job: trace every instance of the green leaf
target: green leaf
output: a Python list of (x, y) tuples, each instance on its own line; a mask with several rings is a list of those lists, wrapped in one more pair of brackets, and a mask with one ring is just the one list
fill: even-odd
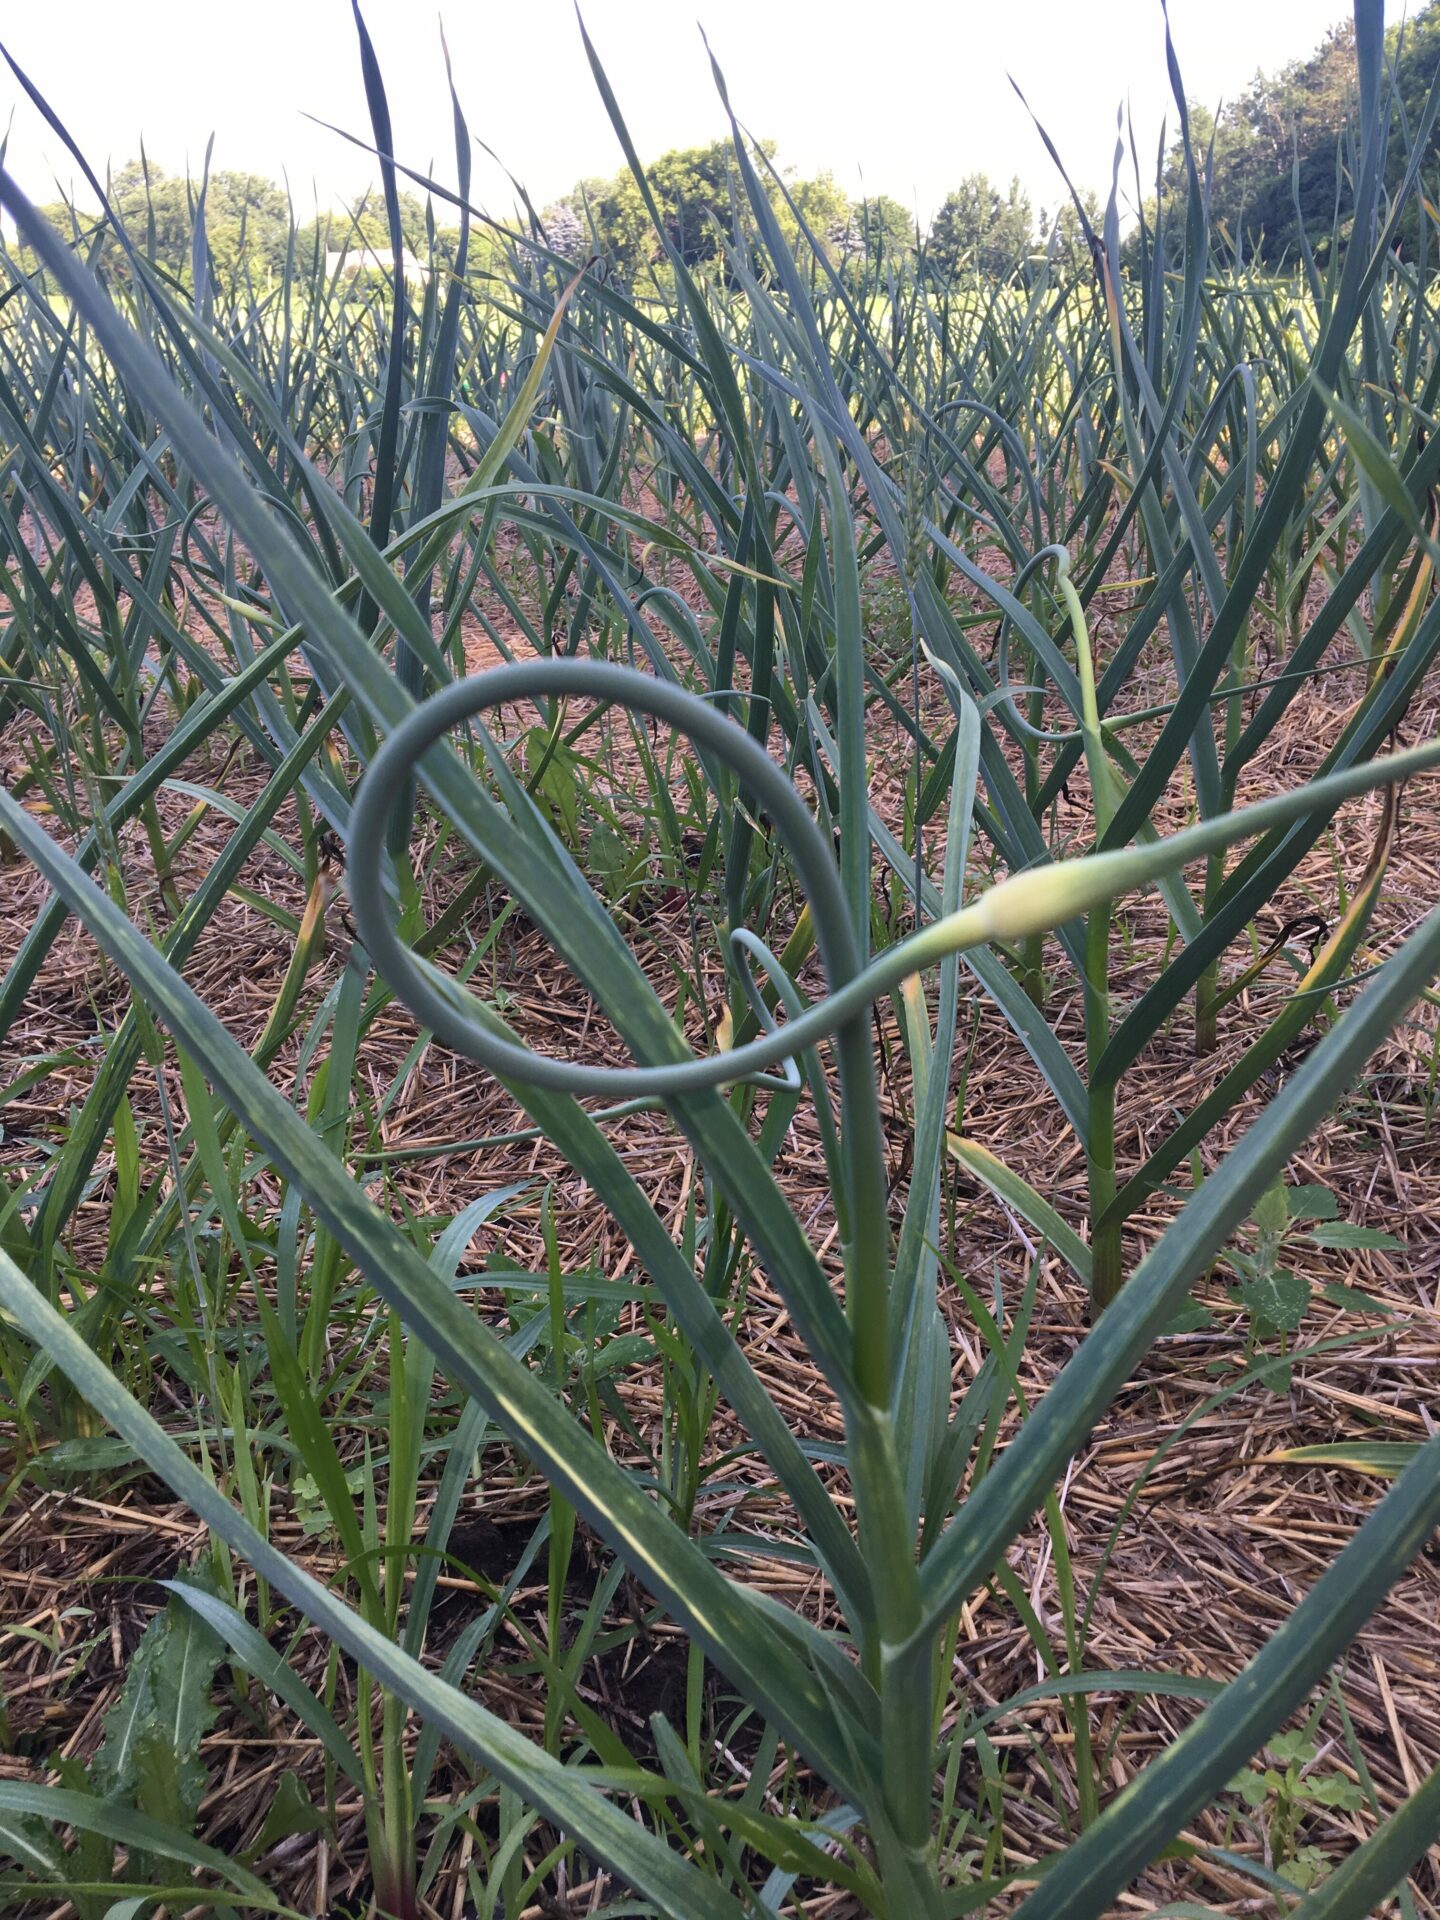
[(0, 1819), (19, 1817), (41, 1820), (53, 1828), (72, 1827), (80, 1832), (97, 1834), (127, 1848), (133, 1858), (173, 1861), (216, 1876), (223, 1885), (260, 1904), (262, 1910), (274, 1910), (274, 1896), (245, 1866), (193, 1838), (189, 1833), (170, 1828), (145, 1814), (85, 1793), (68, 1789), (0, 1780)]
[(1290, 1215), (1286, 1191), (1282, 1181), (1277, 1180), (1265, 1192), (1257, 1202), (1253, 1214), (1254, 1222), (1261, 1233), (1278, 1237), (1283, 1234)]
[(1344, 1221), (1316, 1226), (1305, 1236), (1315, 1245), (1322, 1248), (1350, 1249), (1401, 1250), (1405, 1241), (1392, 1233)]
[(1306, 1798), (1320, 1805), (1354, 1812), (1364, 1806), (1366, 1798), (1364, 1790), (1360, 1783), (1338, 1773), (1317, 1778), (1307, 1778), (1302, 1784), (1302, 1790)]
[[(325, 1537), (338, 1538), (338, 1525), (314, 1477), (306, 1472), (295, 1476), (290, 1487), (296, 1516), (303, 1533), (310, 1538)], [(364, 1465), (343, 1472), (343, 1485), (352, 1497), (360, 1495), (368, 1476)]]
[(1329, 1464), (1380, 1477), (1393, 1477), (1403, 1471), (1422, 1450), (1423, 1442), (1351, 1441), (1298, 1446), (1259, 1456), (1262, 1461), (1290, 1464)]
[(1395, 1309), (1362, 1289), (1337, 1282), (1325, 1282), (1318, 1287), (1319, 1294), (1330, 1303), (1348, 1311), (1391, 1317), (1395, 1315)]
[(341, 1775), (357, 1787), (363, 1786), (364, 1776), (360, 1761), (329, 1712), (255, 1628), (215, 1595), (186, 1582), (167, 1582), (168, 1591), (181, 1602), (195, 1610), (230, 1648), (238, 1663), (281, 1700), (325, 1747), (330, 1760), (334, 1762)]
[(1286, 1188), (1286, 1201), (1289, 1218), (1296, 1220), (1327, 1220), (1336, 1218), (1339, 1213), (1339, 1203), (1332, 1191), (1318, 1184), (1306, 1184)]
[[(205, 1772), (200, 1760), (200, 1743), (216, 1715), (210, 1689), (223, 1651), (219, 1639), (193, 1609), (182, 1605), (172, 1594), (163, 1611), (150, 1621), (130, 1664), (119, 1697), (105, 1717), (103, 1741), (90, 1770), (94, 1788), (102, 1797), (116, 1804), (136, 1805), (159, 1824), (181, 1830), (191, 1829), (205, 1789)], [(143, 1878), (154, 1866), (142, 1855), (130, 1864), (132, 1877)]]
[(1088, 1284), (1091, 1276), (1090, 1249), (1042, 1195), (975, 1140), (948, 1133), (946, 1142), (948, 1154), (1013, 1210), (1062, 1257), (1081, 1280)]
[(1311, 1285), (1303, 1278), (1282, 1269), (1260, 1276), (1239, 1286), (1235, 1294), (1260, 1326), (1280, 1331), (1294, 1331), (1302, 1322), (1311, 1298)]
[(591, 829), (586, 852), (586, 867), (601, 882), (607, 895), (613, 897), (637, 858), (635, 847), (626, 842), (616, 830), (605, 822), (599, 822)]
[(250, 1851), (251, 1858), (258, 1858), (279, 1841), (300, 1833), (325, 1831), (329, 1824), (326, 1814), (311, 1803), (297, 1775), (287, 1769), (281, 1775), (260, 1831)]
[(1200, 1302), (1192, 1302), (1186, 1306), (1165, 1325), (1157, 1337), (1166, 1337), (1209, 1329), (1216, 1324), (1214, 1314)]
[(1329, 1864), (1328, 1858), (1323, 1849), (1313, 1845), (1306, 1845), (1298, 1848), (1288, 1861), (1284, 1862), (1279, 1869), (1281, 1877), (1302, 1891), (1309, 1889), (1321, 1878)]
[(37, 1815), (11, 1810), (0, 1803), (0, 1852), (12, 1859), (15, 1864), (39, 1879), (58, 1881), (63, 1877), (65, 1857), (64, 1852), (54, 1834)]

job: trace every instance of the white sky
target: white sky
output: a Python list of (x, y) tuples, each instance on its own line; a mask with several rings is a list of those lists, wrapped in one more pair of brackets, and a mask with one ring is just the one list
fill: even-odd
[[(779, 162), (804, 174), (829, 168), (850, 194), (887, 192), (927, 219), (952, 184), (980, 168), (1002, 183), (1017, 172), (1037, 205), (1057, 205), (1059, 180), (1006, 76), (1017, 79), (1077, 181), (1105, 193), (1118, 104), (1129, 101), (1148, 177), (1163, 116), (1172, 124), (1160, 0), (760, 0), (583, 0), (586, 20), (643, 159), (714, 138), (725, 129), (695, 18), (704, 22), (743, 124), (779, 144)], [(354, 199), (374, 175), (367, 157), (302, 117), (308, 112), (365, 137), (369, 129), (348, 0), (10, 0), (0, 6), (0, 36), (100, 171), (136, 154), (142, 133), (151, 160), (172, 173), (200, 165), (209, 133), (215, 133), (214, 166), (288, 176), (300, 210)], [(448, 0), (443, 19), (471, 135), (489, 144), (542, 207), (584, 175), (611, 175), (623, 162), (590, 73), (570, 0)], [(1344, 0), (1170, 0), (1171, 23), (1188, 95), (1213, 105), (1238, 93), (1255, 73), (1307, 54), (1345, 10)], [(453, 142), (436, 14), (407, 0), (369, 0), (364, 9), (387, 82), (399, 159), (453, 186)], [(0, 125), (13, 114), (7, 165), (34, 199), (76, 179), (74, 166), (6, 69), (0, 69)], [(473, 197), (503, 218), (515, 204), (506, 177), (476, 149)]]

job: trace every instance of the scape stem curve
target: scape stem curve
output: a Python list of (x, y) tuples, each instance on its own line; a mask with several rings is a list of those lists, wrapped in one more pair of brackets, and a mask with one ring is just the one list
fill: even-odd
[[(678, 1096), (743, 1080), (861, 1019), (872, 994), (841, 991), (860, 976), (859, 951), (831, 849), (791, 780), (748, 732), (701, 697), (633, 668), (595, 660), (549, 659), (506, 664), (454, 683), (416, 706), (388, 737), (361, 784), (349, 830), (348, 882), (356, 930), (379, 974), (443, 1044), (489, 1067), (497, 1076), (574, 1095)], [(725, 762), (772, 821), (791, 855), (810, 909), (829, 994), (822, 1015), (770, 1032), (731, 1052), (662, 1065), (615, 1068), (554, 1059), (494, 1036), (469, 1012), (467, 994), (418, 957), (399, 936), (384, 887), (383, 862), (387, 821), (415, 770), (423, 776), (423, 756), (453, 727), (499, 705), (551, 697), (587, 697), (660, 719)], [(748, 970), (743, 929), (730, 943), (741, 970)]]

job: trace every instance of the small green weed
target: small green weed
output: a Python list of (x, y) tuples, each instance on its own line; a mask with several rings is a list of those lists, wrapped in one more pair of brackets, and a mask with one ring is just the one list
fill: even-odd
[(1361, 1785), (1339, 1769), (1318, 1770), (1322, 1749), (1307, 1732), (1279, 1733), (1267, 1745), (1274, 1764), (1261, 1769), (1247, 1767), (1228, 1783), (1254, 1817), (1271, 1867), (1300, 1891), (1307, 1891), (1323, 1877), (1333, 1862), (1324, 1848), (1302, 1840), (1305, 1818), (1313, 1810), (1356, 1811), (1366, 1803)]
[[(1276, 1341), (1282, 1353), (1300, 1327), (1315, 1295), (1339, 1307), (1384, 1315), (1391, 1309), (1358, 1287), (1339, 1281), (1314, 1281), (1302, 1270), (1307, 1249), (1396, 1250), (1404, 1244), (1395, 1234), (1340, 1220), (1338, 1199), (1329, 1189), (1318, 1185), (1287, 1186), (1281, 1178), (1268, 1189), (1251, 1213), (1252, 1241), (1249, 1251), (1232, 1248), (1225, 1257), (1238, 1276), (1230, 1296), (1247, 1314), (1247, 1333), (1243, 1358), (1247, 1365), (1258, 1349)], [(1266, 1376), (1275, 1392), (1288, 1392), (1292, 1372), (1287, 1365)]]

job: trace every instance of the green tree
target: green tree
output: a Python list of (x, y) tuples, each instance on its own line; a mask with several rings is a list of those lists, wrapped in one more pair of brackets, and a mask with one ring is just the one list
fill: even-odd
[[(732, 237), (752, 230), (753, 218), (730, 143), (721, 139), (705, 147), (668, 151), (646, 168), (646, 179), (655, 202), (663, 232), (688, 267), (701, 267), (721, 259)], [(552, 212), (567, 243), (575, 242), (578, 222), (588, 239), (592, 226), (604, 253), (623, 276), (633, 282), (652, 276), (664, 280), (666, 252), (636, 180), (627, 170), (609, 180), (583, 180), (542, 219), (548, 229)], [(770, 195), (782, 231), (793, 246), (799, 239), (797, 212), (831, 260), (838, 264), (857, 242), (850, 200), (827, 171), (810, 178), (786, 178), (784, 194), (775, 186)], [(774, 159), (775, 143), (764, 140), (758, 148), (765, 161)]]
[(275, 273), (283, 269), (292, 216), (286, 194), (273, 183), (256, 174), (223, 171), (210, 177), (205, 196), (205, 233), (216, 271), (227, 279), (235, 275), (243, 264), (250, 272)]
[[(143, 158), (126, 162), (107, 182), (107, 199), (138, 251), (163, 271), (188, 283), (191, 264), (191, 191), (186, 180), (149, 165)], [(112, 237), (103, 250), (99, 264), (102, 274), (117, 278), (126, 276), (130, 269), (121, 240)]]
[[(811, 234), (833, 264), (839, 265), (859, 242), (859, 235), (852, 233), (852, 208), (848, 197), (827, 171), (811, 179), (786, 180), (787, 193)], [(793, 247), (799, 239), (799, 225), (787, 204), (776, 193), (777, 211), (780, 227)]]
[(1002, 275), (1012, 270), (1032, 248), (1034, 223), (1032, 205), (1015, 177), (1004, 196), (983, 171), (968, 175), (946, 198), (930, 226), (926, 250), (930, 262), (949, 276), (966, 267), (985, 274)]
[[(1198, 161), (1209, 166), (1211, 229), (1220, 257), (1278, 266), (1295, 258), (1303, 242), (1324, 251), (1339, 219), (1343, 226), (1350, 202), (1348, 137), (1355, 109), (1357, 78), (1353, 23), (1335, 26), (1313, 52), (1271, 75), (1258, 73), (1247, 89), (1217, 115), (1195, 102), (1190, 107), (1192, 144)], [(1386, 31), (1386, 49), (1395, 88), (1411, 128), (1416, 124), (1440, 63), (1440, 5), (1431, 0), (1418, 13)], [(1170, 150), (1162, 177), (1178, 213), (1169, 223), (1170, 247), (1180, 247), (1188, 182), (1183, 150), (1178, 143)], [(1393, 136), (1387, 154), (1387, 185), (1394, 191), (1409, 157), (1407, 141)], [(1433, 135), (1423, 161), (1422, 179), (1430, 179), (1440, 155), (1440, 139)], [(1413, 246), (1421, 212), (1414, 206), (1405, 215), (1401, 243)]]
[[(733, 154), (728, 142), (721, 140), (704, 147), (668, 151), (645, 170), (665, 234), (687, 266), (697, 266), (714, 259), (721, 250), (721, 231), (731, 226), (740, 195), (737, 183), (732, 183)], [(627, 170), (608, 182), (583, 182), (570, 198), (588, 210), (607, 254), (624, 277), (635, 280), (664, 258), (664, 251), (635, 178)]]
[[(1070, 272), (1078, 272), (1089, 260), (1089, 250), (1080, 216), (1073, 201), (1067, 197), (1051, 216), (1041, 211), (1039, 225), (1047, 254)], [(1104, 213), (1098, 195), (1091, 189), (1083, 189), (1079, 195), (1082, 209), (1092, 231), (1099, 233), (1103, 225)]]
[[(204, 181), (204, 219), (206, 240), (215, 274), (230, 283), (243, 266), (260, 278), (282, 268), (292, 220), (284, 191), (261, 175), (219, 170)], [(129, 161), (112, 173), (105, 186), (108, 203), (138, 253), (171, 279), (188, 287), (192, 279), (194, 222), (201, 195), (201, 180), (168, 174), (141, 158)], [(67, 238), (94, 230), (101, 218), (62, 200), (40, 209), (53, 227)], [(127, 251), (113, 231), (102, 246), (97, 264), (102, 276), (116, 282), (131, 273)]]
[[(326, 211), (300, 227), (296, 240), (302, 257), (308, 259), (315, 247), (332, 252), (362, 253), (367, 249), (387, 250), (390, 246), (389, 224), (383, 197), (376, 192), (366, 196), (347, 212)], [(428, 241), (425, 202), (413, 193), (403, 192), (399, 195), (403, 246), (422, 260), (428, 255)]]
[(855, 204), (852, 214), (852, 229), (858, 229), (865, 261), (870, 270), (903, 272), (915, 256), (917, 231), (916, 216), (899, 202), (887, 195), (877, 195)]

